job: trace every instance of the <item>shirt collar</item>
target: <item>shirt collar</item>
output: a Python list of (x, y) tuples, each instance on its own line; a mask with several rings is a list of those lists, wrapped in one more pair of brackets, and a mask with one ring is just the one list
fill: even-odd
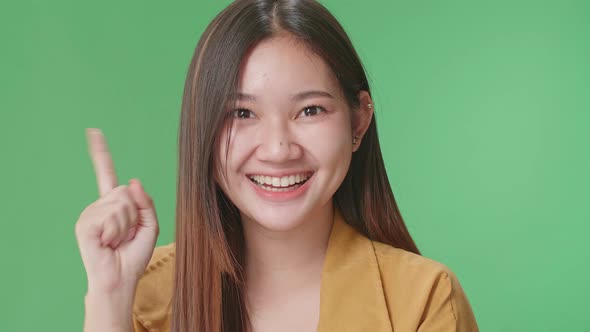
[(320, 316), (317, 332), (340, 331), (393, 331), (392, 324), (389, 318), (379, 267), (372, 241), (347, 224), (339, 210), (335, 209), (333, 226), (330, 235), (322, 275), (320, 297)]

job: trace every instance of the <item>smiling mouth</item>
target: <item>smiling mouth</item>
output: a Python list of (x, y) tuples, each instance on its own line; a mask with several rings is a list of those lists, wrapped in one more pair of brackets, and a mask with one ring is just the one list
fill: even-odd
[(249, 180), (262, 189), (267, 191), (274, 192), (284, 192), (296, 190), (296, 189), (305, 184), (314, 173), (315, 172), (303, 172), (301, 173), (293, 174), (288, 176), (278, 177), (274, 177), (262, 175), (248, 175)]

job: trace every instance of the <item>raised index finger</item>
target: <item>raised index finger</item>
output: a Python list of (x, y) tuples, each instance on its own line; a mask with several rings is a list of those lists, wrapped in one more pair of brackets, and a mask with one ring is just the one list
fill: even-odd
[(94, 166), (100, 196), (103, 196), (117, 186), (118, 182), (117, 178), (110, 153), (108, 149), (106, 141), (100, 129), (92, 128), (87, 128), (86, 131), (89, 152)]

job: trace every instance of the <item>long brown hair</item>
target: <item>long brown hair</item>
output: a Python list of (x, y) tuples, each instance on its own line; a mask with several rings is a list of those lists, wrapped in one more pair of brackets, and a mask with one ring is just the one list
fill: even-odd
[[(175, 282), (172, 303), (172, 331), (249, 331), (249, 319), (245, 308), (243, 271), (244, 267), (244, 243), (239, 213), (235, 206), (225, 195), (215, 181), (216, 167), (216, 149), (227, 115), (225, 107), (236, 93), (241, 62), (245, 54), (258, 43), (281, 33), (289, 33), (301, 40), (327, 63), (335, 75), (351, 110), (359, 108), (358, 92), (364, 90), (370, 94), (369, 84), (361, 61), (343, 28), (325, 7), (313, 0), (237, 0), (218, 14), (208, 26), (198, 42), (187, 74), (180, 118), (176, 218), (176, 261)], [(359, 148), (353, 155), (350, 169), (334, 197), (334, 203), (349, 224), (369, 238), (420, 254), (403, 221), (391, 190), (381, 152), (374, 117)]]

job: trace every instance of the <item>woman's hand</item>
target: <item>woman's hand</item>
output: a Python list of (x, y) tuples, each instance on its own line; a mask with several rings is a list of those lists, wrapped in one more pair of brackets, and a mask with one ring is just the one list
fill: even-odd
[(105, 138), (99, 129), (88, 128), (86, 132), (89, 150), (96, 174), (100, 197), (83, 210), (75, 226), (75, 233), (88, 280), (88, 294), (95, 294), (101, 296), (112, 296), (116, 298), (133, 296), (139, 279), (142, 275), (153, 253), (159, 231), (159, 227), (155, 209), (152, 199), (145, 191), (138, 179), (129, 180), (129, 185), (119, 185)]

